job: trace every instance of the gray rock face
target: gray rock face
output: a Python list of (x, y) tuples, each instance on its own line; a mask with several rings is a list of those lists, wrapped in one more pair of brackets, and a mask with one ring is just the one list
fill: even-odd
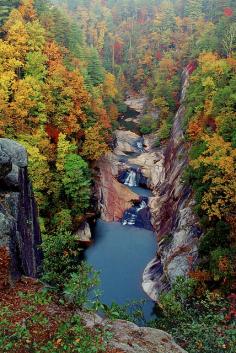
[(4, 138), (0, 140), (0, 247), (4, 247), (8, 249), (11, 261), (10, 266), (10, 276), (12, 280), (16, 280), (23, 275), (36, 277), (38, 273), (42, 258), (41, 251), (38, 247), (41, 243), (40, 231), (37, 216), (37, 210), (30, 182), (28, 177), (27, 164), (28, 159), (26, 149), (17, 142)]
[(161, 330), (145, 327), (139, 327), (133, 323), (121, 320), (110, 321), (102, 318), (95, 314), (91, 314), (83, 312), (78, 312), (84, 323), (88, 328), (93, 329), (98, 326), (103, 327), (110, 330), (112, 334), (112, 338), (109, 344), (110, 348), (116, 349), (118, 351), (124, 353), (188, 353), (177, 345), (169, 334)]
[(12, 168), (11, 159), (8, 154), (7, 155), (1, 147), (0, 148), (0, 179), (4, 178), (8, 173), (10, 173)]
[(26, 149), (21, 145), (15, 141), (5, 138), (1, 138), (0, 141), (0, 148), (4, 153), (5, 151), (6, 155), (10, 157), (12, 163), (22, 168), (27, 167), (28, 163), (28, 157)]

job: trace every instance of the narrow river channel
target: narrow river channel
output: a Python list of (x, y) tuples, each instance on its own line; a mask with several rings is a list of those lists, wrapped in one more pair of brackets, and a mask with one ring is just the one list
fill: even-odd
[[(136, 205), (124, 213), (124, 218), (119, 222), (107, 222), (100, 220), (97, 221), (93, 231), (93, 244), (86, 250), (85, 255), (87, 262), (92, 265), (94, 269), (100, 272), (101, 285), (100, 286), (102, 293), (101, 299), (103, 303), (109, 305), (113, 302), (120, 304), (125, 304), (129, 301), (136, 300), (146, 300), (143, 308), (145, 319), (149, 320), (153, 318), (153, 312), (155, 304), (145, 293), (142, 288), (142, 277), (145, 267), (149, 261), (155, 257), (157, 246), (156, 238), (148, 219), (145, 224), (150, 224), (150, 226), (142, 227), (142, 217), (146, 217), (149, 212), (148, 205), (148, 198), (152, 195), (151, 191), (143, 187), (139, 183), (138, 172), (135, 171), (135, 166), (129, 164), (129, 155), (121, 157), (126, 159), (126, 163), (128, 168), (123, 177), (123, 181), (119, 180), (124, 185), (140, 196), (140, 204)], [(141, 136), (136, 143), (138, 154), (146, 153), (140, 145)], [(124, 119), (130, 119), (129, 113)], [(138, 112), (135, 117), (132, 111), (132, 117), (136, 119)]]

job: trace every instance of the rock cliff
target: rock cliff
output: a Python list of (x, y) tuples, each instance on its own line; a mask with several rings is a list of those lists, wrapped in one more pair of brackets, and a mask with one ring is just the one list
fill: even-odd
[(1, 138), (0, 141), (0, 248), (8, 251), (10, 259), (9, 277), (11, 282), (18, 279), (23, 275), (34, 277), (38, 275), (40, 268), (42, 257), (40, 248), (41, 240), (40, 232), (37, 215), (37, 210), (30, 182), (28, 177), (27, 164), (27, 153), (24, 147), (18, 143), (9, 139)]

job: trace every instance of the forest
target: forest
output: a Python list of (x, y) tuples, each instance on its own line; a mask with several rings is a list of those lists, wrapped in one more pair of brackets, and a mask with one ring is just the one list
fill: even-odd
[(97, 328), (93, 333), (82, 324), (78, 311), (89, 307), (96, 312), (102, 311), (111, 319), (140, 320), (141, 308), (133, 316), (124, 307), (115, 303), (109, 307), (99, 300), (99, 295), (91, 302), (88, 292), (99, 283), (98, 274), (83, 260), (82, 249), (74, 235), (81, 224), (99, 217), (94, 191), (96, 180), (96, 166), (99, 160), (114, 149), (114, 131), (120, 128), (120, 117), (127, 113), (126, 97), (146, 97), (145, 113), (140, 117), (139, 136), (152, 136), (154, 152), (164, 150), (171, 137), (175, 115), (181, 105), (182, 72), (187, 67), (189, 75), (182, 126), (188, 162), (180, 182), (191, 188), (194, 201), (193, 210), (201, 231), (198, 249), (198, 262), (186, 277), (179, 277), (168, 292), (162, 292), (156, 306), (155, 318), (144, 325), (169, 332), (178, 344), (189, 353), (235, 353), (236, 339), (236, 54), (236, 3), (232, 0), (0, 0), (0, 137), (15, 140), (26, 148), (29, 156), (29, 173), (37, 205), (42, 239), (43, 263), (37, 284), (29, 282), (27, 292), (21, 282), (11, 291), (0, 288), (0, 352), (32, 353), (45, 352), (119, 353), (119, 350), (109, 350), (110, 330)]

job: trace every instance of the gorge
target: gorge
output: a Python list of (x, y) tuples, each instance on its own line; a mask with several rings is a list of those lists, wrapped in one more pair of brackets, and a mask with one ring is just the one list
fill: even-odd
[(235, 353), (236, 331), (236, 109), (236, 0), (0, 0), (0, 353), (39, 353), (43, 352), (94, 353)]
[[(96, 269), (101, 271), (103, 297), (105, 304), (110, 304), (114, 301), (124, 304), (127, 299), (142, 299), (146, 296), (141, 294), (141, 283), (143, 289), (154, 302), (158, 300), (159, 295), (173, 284), (177, 276), (186, 276), (193, 268), (197, 260), (198, 239), (201, 234), (196, 217), (192, 213), (193, 202), (191, 190), (186, 188), (182, 181), (183, 173), (187, 162), (188, 154), (182, 131), (182, 121), (184, 114), (184, 101), (189, 79), (190, 65), (184, 69), (182, 76), (182, 86), (179, 110), (174, 119), (171, 137), (167, 144), (160, 148), (153, 147), (153, 138), (150, 134), (142, 138), (121, 126), (120, 130), (115, 131), (116, 148), (95, 165), (98, 175), (95, 188), (97, 195), (101, 219), (94, 228), (94, 243), (86, 252), (86, 258)], [(140, 99), (138, 99), (140, 111), (134, 117), (124, 116), (121, 121), (129, 120), (138, 125), (140, 116), (146, 107), (140, 105)], [(135, 107), (135, 101), (130, 98), (127, 103)], [(137, 293), (133, 289), (133, 283), (136, 283)], [(151, 318), (145, 309), (146, 319)], [(147, 100), (141, 99), (144, 104)], [(154, 254), (158, 255), (152, 260)], [(145, 263), (148, 259), (149, 264)]]

